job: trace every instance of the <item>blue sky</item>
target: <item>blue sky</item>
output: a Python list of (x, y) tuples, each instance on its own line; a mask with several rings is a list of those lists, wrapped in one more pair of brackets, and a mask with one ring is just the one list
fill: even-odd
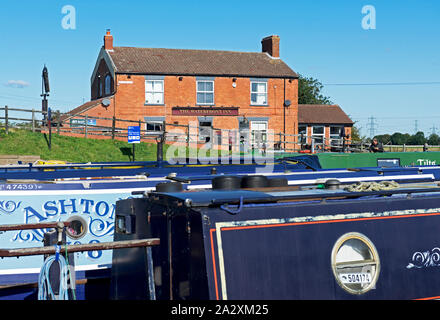
[[(327, 1), (323, 0), (223, 1), (82, 1), (78, 0), (52, 1), (1, 1), (0, 6), (0, 105), (41, 109), (41, 71), (45, 63), (48, 67), (51, 87), (50, 106), (56, 110), (67, 111), (90, 99), (90, 77), (107, 28), (111, 29), (115, 46), (127, 46), (252, 51), (261, 51), (261, 38), (273, 34), (281, 36), (281, 57), (295, 72), (318, 79), (324, 84), (324, 93), (343, 108), (357, 123), (363, 135), (369, 135), (368, 118), (375, 117), (375, 133), (414, 132), (416, 126), (428, 135), (435, 129), (440, 134), (440, 103), (438, 97), (440, 90), (440, 0), (341, 0)], [(373, 5), (376, 11), (376, 30), (362, 29), (362, 8), (366, 5)], [(74, 31), (62, 28), (62, 7), (70, 4), (76, 10)]]

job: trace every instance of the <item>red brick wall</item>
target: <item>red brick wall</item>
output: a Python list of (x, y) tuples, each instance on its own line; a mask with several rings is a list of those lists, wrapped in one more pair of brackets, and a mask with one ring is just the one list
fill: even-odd
[[(178, 76), (166, 76), (164, 80), (164, 105), (159, 106), (145, 105), (145, 77), (137, 75), (117, 75), (115, 102), (115, 117), (119, 118), (143, 121), (146, 116), (166, 116), (166, 123), (177, 123), (185, 126), (191, 121), (197, 122), (197, 116), (172, 116), (172, 107), (179, 106), (196, 106), (196, 76), (184, 76), (180, 81)], [(216, 77), (214, 87), (214, 101), (216, 107), (239, 107), (239, 115), (249, 117), (269, 117), (269, 128), (277, 132), (283, 132), (283, 125), (284, 79), (268, 79), (268, 106), (250, 106), (250, 78), (236, 78), (236, 88), (233, 87), (233, 78), (227, 77)], [(286, 109), (286, 134), (295, 134), (297, 130), (297, 105), (298, 98), (297, 94), (298, 86), (297, 80), (286, 80), (286, 100), (291, 100), (291, 106)], [(213, 124), (214, 128), (229, 129), (238, 129), (238, 117), (222, 116), (215, 116)], [(294, 138), (287, 137), (288, 142)]]
[[(196, 107), (196, 76), (164, 76), (164, 105), (145, 105), (145, 77), (141, 75), (133, 75), (117, 74), (114, 82), (116, 93), (110, 97), (111, 104), (106, 108), (102, 104), (92, 108), (81, 114), (93, 117), (115, 118), (139, 121), (144, 121), (145, 117), (166, 117), (166, 123), (173, 123), (181, 125), (187, 125), (192, 121), (198, 124), (198, 116), (178, 116), (172, 115), (172, 108), (178, 106), (185, 106)], [(283, 112), (284, 94), (284, 83), (285, 85), (285, 99), (291, 101), (290, 107), (285, 109), (285, 131), (287, 135), (297, 134), (298, 102), (298, 80), (268, 79), (267, 83), (268, 97), (268, 106), (251, 106), (250, 78), (236, 78), (234, 87), (232, 77), (216, 77), (214, 85), (214, 102), (216, 107), (239, 107), (239, 117), (252, 118), (256, 117), (269, 118), (268, 128), (276, 134), (284, 131), (284, 116)], [(220, 129), (238, 129), (239, 123), (237, 116), (214, 116), (213, 127)], [(105, 75), (108, 71), (105, 63), (101, 61), (97, 74)], [(97, 119), (97, 125), (108, 126), (112, 125), (111, 121)], [(116, 127), (123, 128), (136, 124), (127, 122), (117, 122)], [(98, 98), (93, 93), (97, 93), (96, 78), (92, 85), (92, 98)], [(296, 141), (296, 138), (287, 136), (285, 141), (290, 142)], [(273, 137), (269, 136), (269, 140), (279, 140), (278, 136)], [(293, 148), (293, 144), (287, 144), (287, 148)], [(97, 138), (102, 137), (90, 135), (90, 137)], [(174, 126), (166, 129), (177, 129)]]

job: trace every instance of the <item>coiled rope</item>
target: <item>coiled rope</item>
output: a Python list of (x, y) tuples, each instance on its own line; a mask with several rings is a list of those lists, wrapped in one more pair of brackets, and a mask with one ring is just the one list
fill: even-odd
[(344, 188), (344, 190), (351, 192), (362, 192), (379, 191), (392, 190), (398, 188), (399, 188), (399, 184), (397, 182), (393, 181), (383, 181), (379, 183), (375, 182), (359, 182), (355, 184), (350, 185)]
[[(60, 246), (56, 246), (56, 254), (45, 259), (39, 275), (38, 286), (38, 300), (69, 300), (68, 285), (69, 272), (68, 267), (68, 263), (64, 257), (59, 254)], [(58, 262), (60, 269), (58, 298), (54, 293), (50, 281), (49, 272), (51, 267), (54, 262)]]

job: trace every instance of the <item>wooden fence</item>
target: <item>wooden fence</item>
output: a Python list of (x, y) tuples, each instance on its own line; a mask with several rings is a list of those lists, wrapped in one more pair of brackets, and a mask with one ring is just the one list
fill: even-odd
[[(177, 143), (189, 147), (194, 145), (199, 146), (206, 143), (207, 136), (213, 145), (231, 149), (231, 144), (238, 145), (246, 141), (251, 149), (272, 149), (278, 152), (296, 152), (300, 151), (309, 152), (346, 151), (351, 152), (368, 152), (368, 143), (352, 143), (342, 139), (307, 136), (299, 134), (295, 135), (279, 133), (257, 132), (249, 132), (249, 137), (240, 137), (238, 131), (212, 127), (208, 127), (208, 134), (201, 136), (200, 128), (189, 125), (170, 123), (164, 123), (160, 131), (150, 131), (147, 127), (147, 121), (102, 117), (91, 117), (87, 115), (72, 115), (58, 111), (52, 112), (50, 122), (47, 112), (31, 109), (11, 108), (7, 106), (0, 108), (0, 127), (4, 128), (7, 135), (11, 128), (20, 128), (38, 132), (49, 133), (49, 124), (51, 133), (88, 138), (128, 140), (128, 126), (140, 126), (140, 141), (156, 143), (163, 134), (166, 143)], [(385, 145), (384, 150), (388, 152), (409, 151), (425, 151), (423, 146), (404, 146)], [(440, 151), (440, 146), (428, 146), (428, 151)], [(321, 143), (316, 143), (315, 139), (320, 139)], [(23, 116), (16, 116), (16, 114), (26, 114)]]

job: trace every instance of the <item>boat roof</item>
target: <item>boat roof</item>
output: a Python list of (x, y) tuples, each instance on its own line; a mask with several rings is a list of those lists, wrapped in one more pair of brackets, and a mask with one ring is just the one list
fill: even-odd
[(315, 188), (305, 189), (280, 190), (265, 188), (267, 190), (210, 190), (186, 192), (153, 192), (149, 196), (159, 196), (168, 203), (172, 203), (176, 201), (184, 204), (189, 207), (201, 207), (218, 206), (228, 204), (232, 204), (236, 205), (250, 203), (263, 203), (293, 201), (303, 201), (333, 199), (349, 199), (362, 198), (374, 196), (387, 196), (417, 194), (431, 194), (440, 195), (440, 187), (437, 183), (427, 182), (422, 183), (418, 183), (400, 184), (397, 188), (389, 190), (371, 191), (364, 192), (348, 191), (344, 189), (335, 189), (337, 190)]

